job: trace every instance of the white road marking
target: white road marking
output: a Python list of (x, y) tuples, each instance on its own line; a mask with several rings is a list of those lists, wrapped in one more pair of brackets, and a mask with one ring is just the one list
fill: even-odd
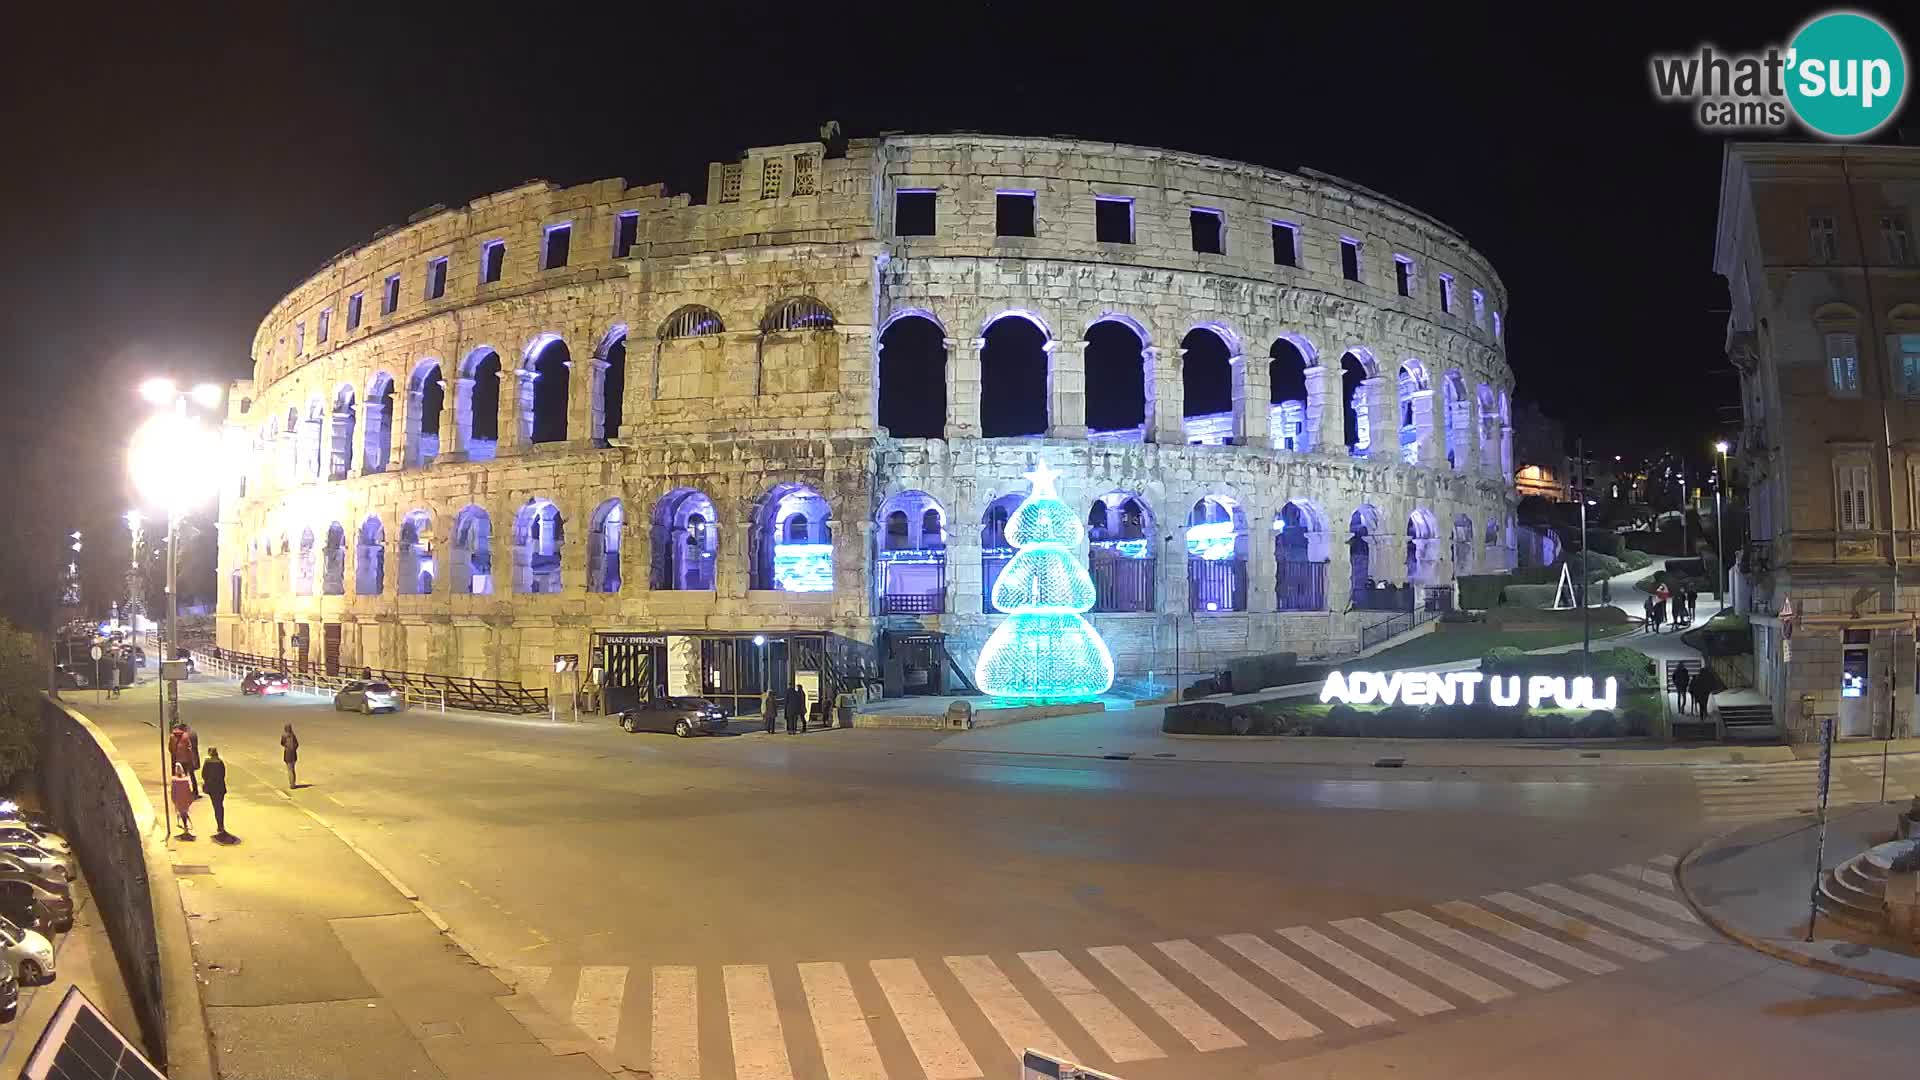
[(1665, 953), (1540, 904), (1528, 898), (1509, 892), (1487, 894), (1488, 901), (1587, 943), (1628, 958), (1645, 962), (1664, 958)]
[(1275, 1038), (1284, 1041), (1318, 1035), (1320, 1030), (1190, 941), (1179, 939), (1155, 943), (1159, 950)]
[(1334, 927), (1410, 967), (1482, 1003), (1488, 1003), (1510, 997), (1511, 992), (1500, 986), (1428, 951), (1363, 918), (1353, 918), (1333, 921)]
[(697, 969), (690, 966), (660, 966), (652, 970), (651, 1033), (651, 1070), (654, 1080), (700, 1080), (700, 1060), (698, 1034), (698, 988)]
[(872, 961), (870, 967), (924, 1073), (928, 1080), (973, 1080), (984, 1075), (957, 1032), (913, 959), (885, 959)]
[(1676, 891), (1676, 885), (1670, 872), (1659, 868), (1630, 865), (1624, 865), (1614, 868), (1613, 872), (1630, 881), (1642, 885), (1649, 885), (1668, 892)]
[(1650, 864), (1670, 870), (1677, 866), (1679, 859), (1674, 856), (1666, 854), (1660, 854), (1648, 860)]
[(1573, 880), (1579, 883), (1621, 899), (1627, 900), (1674, 919), (1698, 925), (1700, 921), (1691, 909), (1676, 900), (1632, 887), (1608, 877), (1595, 874), (1585, 874)]
[(845, 968), (838, 962), (799, 963), (798, 969), (828, 1075), (833, 1080), (885, 1080), (885, 1073), (867, 1021), (854, 993)]
[(1133, 950), (1119, 945), (1088, 948), (1089, 954), (1201, 1052), (1244, 1046), (1244, 1041), (1172, 983)]
[(1701, 939), (1604, 902), (1586, 896), (1556, 884), (1543, 884), (1530, 887), (1528, 891), (1608, 923), (1616, 927), (1678, 949), (1692, 949), (1704, 943)]
[(792, 1073), (769, 971), (767, 965), (727, 965), (722, 968), (730, 1034), (737, 1080), (792, 1080)]
[(580, 971), (578, 987), (572, 1007), (571, 1020), (574, 1025), (600, 1045), (610, 1050), (614, 1048), (629, 967), (625, 966), (584, 966)]
[(1590, 974), (1603, 974), (1619, 970), (1618, 965), (1522, 926), (1467, 902), (1454, 901), (1438, 905), (1439, 910), (1459, 920), (1496, 935), (1510, 942), (1536, 951)]
[(1550, 989), (1569, 984), (1568, 979), (1529, 961), (1511, 954), (1417, 911), (1404, 910), (1388, 913), (1387, 917), (1402, 926), (1536, 989)]
[(1277, 931), (1281, 936), (1357, 981), (1365, 985), (1418, 1016), (1425, 1016), (1454, 1009), (1452, 1004), (1362, 956), (1340, 943), (1309, 927), (1295, 927)]
[(1364, 1027), (1392, 1021), (1391, 1016), (1335, 984), (1256, 935), (1250, 934), (1231, 934), (1220, 937), (1222, 942), (1279, 981), (1351, 1027)]
[(515, 966), (507, 968), (514, 976), (516, 993), (531, 996), (539, 994), (549, 981), (552, 971), (552, 967), (540, 966)]
[(1053, 994), (1112, 1061), (1121, 1063), (1164, 1057), (1164, 1052), (1102, 993), (1063, 955), (1056, 951), (1020, 952), (1020, 958), (1049, 992)]
[(946, 957), (944, 961), (1018, 1060), (1028, 1048), (1071, 1059), (1075, 1057), (990, 958), (983, 955)]

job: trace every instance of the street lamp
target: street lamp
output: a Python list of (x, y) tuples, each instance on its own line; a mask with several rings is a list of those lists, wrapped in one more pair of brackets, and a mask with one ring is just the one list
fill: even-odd
[(1730, 581), (1725, 555), (1726, 546), (1721, 511), (1721, 490), (1724, 485), (1725, 464), (1730, 445), (1726, 440), (1715, 441), (1713, 448), (1721, 456), (1715, 479), (1716, 545), (1717, 558), (1716, 577), (1716, 600), (1721, 601), (1724, 610), (1726, 598), (1723, 594), (1723, 583)]

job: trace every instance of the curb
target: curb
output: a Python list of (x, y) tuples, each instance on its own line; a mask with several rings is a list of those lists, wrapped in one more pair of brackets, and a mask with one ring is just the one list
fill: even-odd
[(1920, 980), (1861, 969), (1850, 965), (1781, 946), (1768, 939), (1754, 935), (1719, 917), (1697, 901), (1687, 883), (1686, 873), (1700, 855), (1712, 846), (1753, 825), (1749, 823), (1725, 831), (1697, 844), (1685, 854), (1675, 868), (1675, 877), (1682, 897), (1710, 928), (1728, 939), (1753, 951), (1809, 969), (1850, 978), (1879, 986), (1920, 994)]

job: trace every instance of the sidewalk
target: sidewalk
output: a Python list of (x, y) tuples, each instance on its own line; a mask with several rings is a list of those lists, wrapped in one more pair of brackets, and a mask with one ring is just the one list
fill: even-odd
[[(1804, 816), (1747, 826), (1708, 841), (1687, 855), (1678, 868), (1679, 885), (1691, 904), (1715, 930), (1755, 950), (1804, 966), (1920, 993), (1920, 955), (1887, 949), (1874, 936), (1840, 925), (1823, 915), (1814, 922), (1814, 941), (1806, 941), (1814, 882), (1818, 828)], [(1893, 835), (1897, 806), (1870, 805), (1837, 812), (1830, 817), (1823, 866), (1829, 869)]]
[[(254, 762), (229, 759), (228, 825), (237, 837), (232, 843), (214, 842), (211, 806), (202, 799), (192, 810), (198, 839), (170, 841), (204, 994), (217, 1074), (227, 1080), (302, 1080), (351, 1076), (359, 1080), (501, 1080), (535, 1075), (563, 1080), (604, 1080), (615, 1069), (597, 1063), (577, 1037), (553, 1025), (537, 1034), (516, 1019), (524, 1003), (444, 932), (444, 925), (409, 890), (282, 789), (284, 777)], [(116, 738), (151, 738), (155, 692), (150, 683), (105, 706), (70, 701)], [(150, 791), (159, 791), (156, 755), (139, 755), (128, 763)]]

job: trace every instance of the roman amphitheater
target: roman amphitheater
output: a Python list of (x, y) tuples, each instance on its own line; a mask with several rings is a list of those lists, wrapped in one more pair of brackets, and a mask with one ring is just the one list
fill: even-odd
[(960, 686), (992, 624), (991, 583), (1010, 555), (999, 528), (1040, 460), (1059, 471), (1061, 496), (1085, 511), (1098, 626), (1123, 678), (1210, 669), (1233, 655), (1284, 649), (1314, 656), (1349, 652), (1416, 606), (1443, 605), (1456, 575), (1511, 565), (1515, 546), (1504, 286), (1467, 241), (1417, 210), (1342, 180), (1133, 145), (972, 135), (911, 135), (762, 147), (708, 168), (705, 201), (615, 179), (568, 187), (538, 182), (420, 215), (331, 260), (269, 311), (253, 344), (254, 379), (233, 384), (225, 420), (237, 467), (220, 503), (218, 644), (296, 665), (469, 675), (562, 689), (556, 655), (604, 670), (608, 708), (651, 690), (705, 694), (742, 709), (765, 684), (935, 693)]

